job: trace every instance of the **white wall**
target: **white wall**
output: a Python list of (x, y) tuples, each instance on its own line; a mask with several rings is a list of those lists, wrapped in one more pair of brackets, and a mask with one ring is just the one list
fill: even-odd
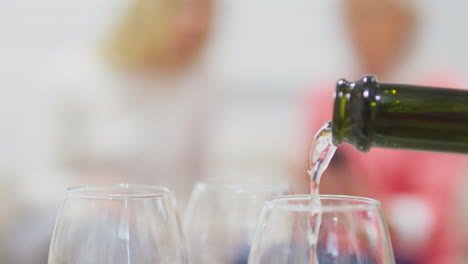
[[(286, 2), (279, 0), (218, 0), (217, 21), (211, 47), (210, 61), (215, 62), (222, 73), (236, 79), (257, 81), (261, 80), (268, 81), (273, 75), (278, 83), (297, 83), (318, 78), (326, 74), (333, 74), (350, 65), (341, 65), (341, 57), (348, 59), (343, 43), (346, 39), (340, 27), (339, 13), (337, 7), (340, 1), (336, 0), (323, 1), (315, 0), (294, 0)], [(106, 29), (113, 18), (129, 0), (70, 0), (66, 1), (54, 0), (18, 0), (14, 1), (2, 1), (0, 11), (0, 68), (4, 77), (7, 72), (18, 71), (23, 75), (28, 66), (41, 65), (48, 55), (70, 46), (80, 46), (88, 43)], [(468, 1), (413, 0), (421, 10), (423, 21), (424, 45), (419, 48), (427, 60), (459, 65), (464, 71), (468, 70), (468, 34), (464, 34), (464, 27), (468, 22), (465, 11), (468, 7)], [(283, 87), (273, 87), (270, 89), (287, 89)]]

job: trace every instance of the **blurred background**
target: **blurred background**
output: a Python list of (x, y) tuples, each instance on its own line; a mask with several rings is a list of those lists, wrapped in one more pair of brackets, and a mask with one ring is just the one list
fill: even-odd
[[(468, 21), (465, 11), (468, 3), (433, 0), (294, 0), (287, 2), (276, 0), (100, 0), (96, 1), (19, 0), (2, 2), (0, 10), (0, 263), (46, 263), (49, 242), (55, 219), (66, 188), (73, 185), (127, 182), (166, 185), (175, 191), (182, 215), (194, 182), (202, 178), (257, 179), (266, 181), (287, 180), (294, 186), (304, 186), (308, 144), (316, 129), (331, 117), (332, 94), (336, 80), (340, 78), (355, 80), (367, 73), (375, 73), (380, 80), (442, 86), (467, 87), (468, 65), (468, 35), (463, 34), (463, 27)], [(468, 178), (464, 160), (459, 156), (422, 156), (410, 161), (420, 167), (389, 161), (372, 175), (361, 178), (352, 176), (354, 169), (335, 165), (337, 174), (351, 176), (335, 178), (330, 174), (330, 182), (324, 182), (323, 192), (372, 196), (382, 201), (392, 231), (398, 263), (465, 263), (463, 253), (468, 247), (467, 227), (462, 225), (468, 201), (462, 191)], [(414, 187), (385, 189), (390, 183), (378, 180), (385, 167), (389, 174), (407, 175)], [(427, 175), (415, 168), (428, 168), (436, 174), (426, 184), (422, 179)], [(376, 153), (367, 163), (377, 165), (382, 161)], [(368, 174), (374, 168), (366, 168), (356, 174)], [(399, 177), (396, 186), (406, 180)], [(426, 243), (440, 239), (441, 243)], [(307, 191), (297, 187), (296, 192)]]

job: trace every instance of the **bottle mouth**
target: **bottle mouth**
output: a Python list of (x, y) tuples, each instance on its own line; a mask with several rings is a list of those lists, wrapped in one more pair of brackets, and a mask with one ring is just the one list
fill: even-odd
[(378, 85), (377, 78), (373, 75), (368, 75), (355, 82), (349, 82), (343, 78), (337, 82), (335, 95), (333, 115), (333, 125), (332, 129), (333, 141), (334, 145), (339, 145), (345, 142), (354, 145), (359, 151), (366, 152), (370, 149), (373, 138), (371, 132), (373, 130), (371, 118), (375, 104), (375, 89)]
[(336, 90), (334, 94), (333, 124), (332, 126), (333, 144), (337, 146), (343, 143), (346, 139), (345, 131), (346, 127), (347, 113), (347, 107), (350, 100), (351, 91), (354, 87), (345, 79), (339, 79), (336, 85)]

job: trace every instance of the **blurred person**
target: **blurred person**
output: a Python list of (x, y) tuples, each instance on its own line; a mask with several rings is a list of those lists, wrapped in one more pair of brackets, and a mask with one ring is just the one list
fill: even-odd
[[(211, 78), (200, 57), (208, 39), (213, 17), (214, 2), (210, 0), (132, 0), (128, 9), (102, 46), (95, 50), (79, 52), (52, 62), (41, 80), (40, 106), (33, 117), (36, 126), (30, 133), (35, 145), (31, 147), (30, 156), (24, 158), (28, 165), (19, 169), (22, 178), (17, 197), (24, 197), (28, 205), (23, 207), (25, 212), (9, 228), (9, 234), (3, 238), (1, 245), (9, 248), (7, 263), (46, 263), (45, 256), (58, 207), (67, 186), (89, 184), (114, 184), (124, 182), (167, 186), (175, 192), (179, 207), (182, 212), (194, 182), (201, 177), (202, 167), (204, 130), (208, 127), (214, 101)], [(28, 254), (24, 254), (23, 244), (28, 246)]]
[[(346, 144), (339, 147), (334, 158), (322, 179), (320, 187), (321, 193), (365, 196), (380, 199), (389, 222), (397, 264), (439, 264), (460, 263), (462, 235), (456, 222), (456, 191), (461, 179), (463, 163), (463, 157), (459, 155), (372, 148), (369, 153), (361, 153), (351, 146)], [(343, 0), (342, 4), (348, 37), (356, 56), (354, 81), (367, 73), (375, 74), (381, 82), (407, 74), (401, 71), (403, 62), (408, 55), (417, 27), (417, 14), (412, 2), (401, 0)], [(307, 137), (311, 139), (314, 133), (328, 121), (332, 119), (334, 85), (335, 81), (330, 81), (328, 87), (314, 93), (306, 104), (308, 117)], [(448, 74), (433, 72), (423, 77), (424, 82), (412, 81), (421, 85), (445, 87), (459, 87), (457, 80)], [(295, 180), (296, 192), (309, 192), (305, 187), (306, 177)]]
[(213, 101), (212, 81), (200, 58), (203, 47), (207, 40), (212, 18), (213, 0), (162, 0), (158, 1), (132, 0), (129, 9), (101, 49), (102, 53), (82, 58), (61, 76), (55, 72), (51, 79), (59, 88), (52, 113), (51, 127), (57, 131), (49, 134), (59, 137), (52, 139), (61, 155), (53, 158), (56, 165), (63, 164), (76, 172), (81, 183), (98, 182), (129, 182), (164, 185), (174, 190), (179, 202), (183, 205), (194, 183), (201, 175), (200, 161), (203, 148), (203, 131), (207, 125)]

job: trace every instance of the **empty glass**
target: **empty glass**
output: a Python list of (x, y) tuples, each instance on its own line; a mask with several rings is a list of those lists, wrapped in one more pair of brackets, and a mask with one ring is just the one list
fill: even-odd
[(200, 182), (195, 185), (184, 218), (184, 222), (190, 259), (192, 264), (246, 264), (252, 240), (264, 202), (269, 199), (283, 193), (286, 189), (285, 184), (245, 183), (228, 183), (214, 180), (205, 182)]
[(50, 248), (48, 264), (128, 264), (132, 263), (145, 264), (163, 263), (172, 264), (186, 264), (188, 261), (179, 219), (174, 198), (172, 192), (165, 187), (121, 184), (112, 186), (99, 186), (79, 187), (68, 189), (55, 228)]
[(266, 202), (262, 214), (254, 239), (249, 259), (249, 264), (309, 264), (313, 263), (328, 264), (344, 263), (349, 264), (394, 264), (394, 258), (387, 226), (381, 211), (379, 202), (372, 199), (347, 196), (324, 195), (320, 197), (322, 205), (321, 209), (322, 213), (318, 239), (316, 246), (316, 256), (311, 252), (309, 243), (310, 227), (315, 225), (314, 221), (320, 218), (311, 214), (310, 196), (301, 195), (297, 196), (285, 196), (276, 198)]

